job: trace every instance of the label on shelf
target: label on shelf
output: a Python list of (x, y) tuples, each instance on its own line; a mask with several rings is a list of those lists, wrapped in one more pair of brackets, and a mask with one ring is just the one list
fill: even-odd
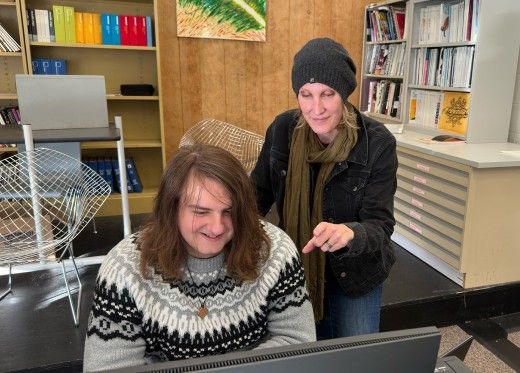
[(422, 171), (427, 172), (429, 173), (430, 171), (430, 167), (421, 163), (417, 163), (416, 166), (416, 168)]
[(422, 235), (422, 228), (412, 222), (409, 222), (409, 227), (417, 233)]
[(414, 218), (418, 220), (422, 220), (422, 215), (417, 212), (416, 210), (410, 209), (409, 211), (409, 215)]
[(415, 187), (413, 187), (412, 190), (414, 193), (419, 194), (423, 196), (427, 193), (422, 189)]
[(411, 198), (411, 204), (412, 204), (420, 208), (423, 208), (424, 206), (424, 204), (420, 201), (413, 198)]
[(423, 177), (417, 176), (413, 176), (413, 180), (419, 183), (424, 184), (426, 185), (427, 183), (427, 179)]

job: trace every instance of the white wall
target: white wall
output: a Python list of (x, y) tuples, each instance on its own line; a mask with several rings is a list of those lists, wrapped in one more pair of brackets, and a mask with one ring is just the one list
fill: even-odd
[(513, 100), (510, 126), (509, 135), (508, 141), (520, 144), (520, 50), (519, 52), (519, 61), (517, 65), (516, 81)]

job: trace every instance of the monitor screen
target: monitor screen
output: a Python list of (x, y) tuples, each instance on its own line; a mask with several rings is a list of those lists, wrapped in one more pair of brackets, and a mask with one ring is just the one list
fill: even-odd
[(196, 371), (226, 373), (236, 373), (240, 372), (253, 373), (307, 373), (316, 372), (320, 373), (379, 372), (397, 372), (401, 373), (434, 372), (440, 341), (440, 334), (435, 327), (421, 328), (379, 333), (272, 348), (246, 351), (206, 357), (112, 370), (110, 372), (128, 373), (135, 372), (191, 372)]
[(104, 76), (90, 75), (27, 75), (17, 74), (16, 79), (18, 101), (22, 123), (29, 123), (34, 130), (51, 129), (86, 128), (108, 127), (108, 116)]

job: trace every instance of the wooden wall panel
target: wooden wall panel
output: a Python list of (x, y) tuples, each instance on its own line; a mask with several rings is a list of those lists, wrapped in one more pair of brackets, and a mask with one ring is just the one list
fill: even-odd
[[(358, 80), (360, 75), (362, 47), (364, 7), (372, 1), (365, 0), (267, 0), (267, 42), (250, 42), (212, 39), (180, 38), (176, 37), (176, 0), (158, 0), (157, 24), (160, 55), (160, 84), (163, 110), (164, 138), (167, 159), (174, 152), (183, 133), (201, 119), (211, 117), (226, 121), (255, 132), (263, 134), (277, 113), (296, 106), (295, 94), (292, 90), (290, 75), (294, 53), (310, 39), (317, 37), (332, 37), (345, 46), (358, 66)], [(357, 106), (358, 98), (358, 89), (349, 99)]]
[(258, 133), (264, 133), (263, 110), (263, 87), (260, 83), (263, 69), (263, 59), (262, 55), (263, 45), (262, 43), (247, 43), (244, 62), (246, 67), (245, 77), (246, 81), (246, 92), (235, 92), (234, 96), (244, 95), (246, 98), (246, 115), (245, 119), (235, 121), (238, 125), (242, 124), (244, 128), (247, 128)]
[(226, 66), (228, 63), (225, 58), (225, 50), (224, 45), (228, 42), (220, 40), (202, 39), (197, 41), (199, 72), (197, 79), (201, 88), (199, 100), (201, 100), (201, 113), (192, 113), (193, 117), (185, 125), (193, 124), (204, 118), (211, 117), (226, 121), (226, 116), (225, 93), (227, 88), (226, 85)]

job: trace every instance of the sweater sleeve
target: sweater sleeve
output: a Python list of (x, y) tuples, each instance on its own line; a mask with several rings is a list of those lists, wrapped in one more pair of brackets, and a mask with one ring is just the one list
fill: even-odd
[(88, 322), (83, 364), (84, 371), (92, 371), (121, 368), (121, 367), (143, 365), (147, 362), (145, 358), (145, 343), (141, 331), (141, 316), (132, 297), (124, 286), (108, 280), (106, 275), (118, 270), (112, 259), (107, 256), (101, 268), (97, 279), (93, 303)]
[(306, 287), (304, 274), (301, 262), (299, 259), (296, 247), (286, 234), (282, 232), (282, 236), (280, 241), (273, 241), (272, 248), (280, 253), (283, 257), (279, 275), (275, 285), (269, 292), (268, 301), (269, 312), (268, 317), (268, 327), (269, 337), (257, 347), (264, 348), (293, 344), (316, 341), (316, 336), (314, 316)]

